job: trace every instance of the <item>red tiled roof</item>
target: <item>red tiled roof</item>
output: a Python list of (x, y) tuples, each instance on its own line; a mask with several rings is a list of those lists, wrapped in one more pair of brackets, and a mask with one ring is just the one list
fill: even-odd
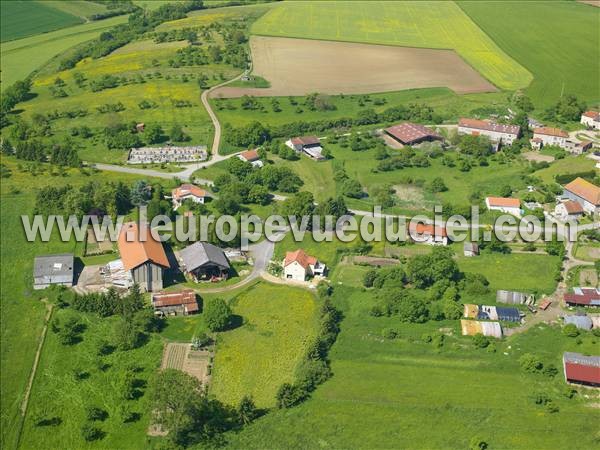
[(582, 207), (578, 202), (569, 200), (569, 201), (564, 202), (564, 206), (568, 214), (579, 214), (584, 212), (583, 208)]
[(152, 303), (155, 308), (185, 305), (187, 312), (193, 312), (198, 311), (198, 306), (195, 293), (191, 288), (176, 292), (163, 292), (152, 295)]
[(192, 184), (186, 183), (172, 190), (172, 196), (177, 199), (186, 196), (190, 195), (196, 197), (206, 197), (206, 191)]
[(313, 256), (307, 255), (301, 248), (293, 252), (287, 252), (284, 261), (284, 267), (294, 262), (298, 262), (302, 267), (306, 269), (309, 265), (313, 265), (317, 263), (317, 258)]
[(254, 161), (259, 159), (259, 156), (257, 150), (248, 150), (241, 153), (240, 154), (241, 157), (247, 161), (250, 162)]
[(408, 144), (428, 138), (433, 139), (443, 139), (443, 137), (422, 125), (410, 123), (403, 123), (387, 128), (385, 131), (390, 135), (405, 144)]
[(562, 137), (566, 138), (569, 137), (568, 133), (558, 128), (548, 127), (542, 127), (540, 128), (536, 128), (533, 130), (534, 136), (537, 134), (545, 135), (550, 136)]
[(600, 120), (600, 112), (590, 110), (583, 113), (582, 115), (586, 117), (591, 118), (596, 121)]
[(169, 262), (161, 242), (154, 239), (148, 227), (144, 241), (140, 240), (138, 225), (134, 222), (124, 223), (118, 239), (118, 246), (124, 268), (127, 270), (133, 269), (149, 261), (166, 268), (170, 266)]
[(436, 227), (432, 224), (417, 223), (417, 225), (409, 224), (409, 231), (421, 235), (433, 235), (437, 237), (447, 237), (447, 232), (445, 227)]
[(596, 206), (600, 206), (600, 187), (596, 186), (588, 181), (579, 177), (564, 186), (565, 190), (566, 190), (572, 193)]
[(565, 373), (567, 380), (572, 381), (585, 382), (589, 383), (600, 384), (600, 367), (569, 362), (565, 362), (564, 365), (565, 369)]
[(514, 134), (518, 134), (520, 131), (520, 126), (516, 125), (502, 124), (498, 124), (490, 121), (467, 118), (461, 118), (459, 122), (460, 127), (470, 128), (501, 133)]
[(494, 197), (486, 197), (487, 202), (490, 207), (503, 207), (516, 208), (520, 208), (520, 200), (512, 198)]
[(320, 141), (318, 137), (314, 136), (303, 136), (299, 137), (291, 138), (291, 142), (295, 145), (311, 145), (320, 144)]

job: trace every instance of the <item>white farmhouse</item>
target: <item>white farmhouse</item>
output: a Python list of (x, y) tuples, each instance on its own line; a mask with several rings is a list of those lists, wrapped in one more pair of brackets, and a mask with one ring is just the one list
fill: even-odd
[(176, 210), (185, 200), (190, 199), (192, 202), (204, 204), (207, 196), (206, 191), (192, 184), (186, 183), (172, 190), (172, 197), (173, 209)]
[(493, 197), (486, 197), (485, 202), (488, 210), (494, 210), (499, 211), (517, 216), (520, 216), (522, 213), (520, 206), (520, 200), (515, 198)]
[(313, 136), (302, 136), (300, 137), (295, 137), (285, 142), (286, 145), (297, 152), (303, 152), (313, 159), (320, 160), (324, 159), (322, 152), (323, 151), (319, 137)]
[(430, 245), (441, 245), (445, 246), (448, 245), (447, 229), (443, 227), (437, 227), (431, 224), (418, 223), (415, 225), (409, 224), (409, 231), (410, 237), (414, 242), (427, 244)]
[(582, 113), (580, 123), (591, 129), (600, 129), (600, 112), (594, 111), (587, 111)]
[(597, 186), (582, 178), (579, 177), (564, 186), (564, 196), (579, 203), (585, 211), (591, 214), (596, 214), (600, 213), (600, 187)]
[(293, 252), (287, 252), (284, 261), (284, 278), (287, 279), (299, 281), (304, 281), (308, 276), (325, 275), (326, 270), (326, 266), (318, 261), (316, 257), (308, 255), (301, 249), (299, 249)]
[(243, 161), (248, 162), (254, 167), (263, 167), (263, 163), (260, 159), (260, 157), (257, 150), (246, 150), (248, 151), (241, 152), (238, 156), (239, 159)]
[(557, 204), (555, 208), (555, 214), (558, 219), (565, 221), (572, 219), (577, 219), (583, 215), (584, 213), (583, 207), (577, 202), (572, 200), (569, 200), (564, 202)]
[(542, 127), (540, 128), (535, 128), (533, 131), (533, 139), (531, 140), (540, 142), (538, 149), (546, 145), (555, 145), (566, 149), (569, 135), (565, 131), (558, 128), (546, 127)]
[(458, 134), (483, 135), (488, 137), (492, 142), (499, 143), (506, 145), (511, 145), (515, 140), (519, 138), (520, 132), (520, 128), (518, 125), (498, 124), (490, 121), (467, 118), (461, 118), (458, 125)]

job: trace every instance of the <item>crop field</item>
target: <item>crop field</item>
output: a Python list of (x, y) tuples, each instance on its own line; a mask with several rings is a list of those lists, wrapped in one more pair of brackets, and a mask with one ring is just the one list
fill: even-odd
[(230, 404), (236, 404), (245, 395), (252, 395), (258, 407), (270, 407), (274, 405), (276, 391), (282, 383), (293, 381), (295, 368), (303, 356), (309, 342), (316, 333), (317, 304), (313, 295), (302, 289), (272, 285), (261, 283), (245, 291), (234, 299), (232, 305), (234, 314), (240, 316), (244, 324), (233, 330), (220, 333), (218, 336), (213, 375), (210, 391), (220, 400)]
[[(495, 91), (495, 87), (484, 79), (453, 51), (411, 48), (354, 43), (254, 36), (249, 40), (253, 59), (253, 73), (269, 81), (271, 86), (267, 88), (245, 88), (223, 87), (213, 93), (225, 97), (238, 97), (243, 95), (268, 96), (301, 95), (317, 92), (332, 94), (347, 93), (369, 93), (428, 87), (447, 87), (460, 94)], [(302, 62), (308, 70), (298, 70), (298, 62)]]
[[(208, 9), (189, 12), (186, 18), (176, 20), (164, 23), (157, 27), (157, 31), (166, 31), (183, 28), (194, 28), (209, 25), (216, 22), (221, 22), (233, 19), (234, 20), (250, 20), (263, 14), (272, 7), (268, 4), (258, 4), (254, 5), (247, 5), (235, 7), (230, 7), (218, 9)], [(153, 7), (161, 2), (151, 0), (143, 3), (151, 3)], [(205, 2), (205, 4), (210, 5), (210, 2)]]
[(533, 2), (511, 2), (508, 8), (506, 2), (492, 1), (481, 2), (463, 1), (457, 2), (465, 13), (506, 52), (534, 75), (534, 80), (526, 91), (539, 109), (555, 102), (562, 93), (575, 94), (581, 99), (591, 102), (600, 101), (600, 66), (598, 59), (600, 44), (598, 37), (598, 24), (600, 20), (600, 8), (594, 8), (574, 2), (539, 1)]
[[(600, 410), (586, 405), (594, 401), (583, 398), (583, 393), (570, 400), (563, 396), (565, 386), (561, 373), (553, 379), (539, 375), (528, 375), (519, 370), (518, 358), (527, 351), (537, 354), (546, 362), (560, 367), (562, 351), (594, 352), (594, 338), (588, 333), (578, 345), (575, 339), (565, 337), (555, 328), (540, 326), (497, 343), (494, 352), (474, 348), (469, 339), (458, 336), (458, 321), (430, 322), (424, 325), (399, 323), (396, 318), (373, 318), (368, 312), (373, 303), (371, 296), (356, 289), (336, 287), (334, 302), (344, 315), (341, 332), (330, 354), (334, 376), (319, 388), (308, 401), (292, 409), (273, 412), (240, 432), (230, 435), (229, 448), (434, 448), (468, 448), (469, 442), (475, 435), (486, 441), (490, 448), (567, 448), (586, 449), (594, 446)], [(546, 392), (561, 409), (552, 415), (533, 403), (530, 396), (537, 391)], [(421, 341), (424, 333), (437, 333), (441, 326), (454, 331), (454, 336), (447, 336), (442, 348)], [(380, 337), (385, 327), (398, 328), (400, 336), (392, 341)]]
[[(1, 67), (2, 89), (23, 78), (42, 66), (48, 61), (57, 55), (76, 45), (94, 38), (115, 25), (128, 21), (125, 15), (99, 21), (78, 25), (63, 29), (25, 38), (3, 43), (1, 47)], [(15, 2), (2, 2), (6, 3), (17, 3)]]
[(1, 25), (0, 40), (3, 42), (18, 39), (59, 29), (82, 23), (83, 19), (69, 13), (56, 8), (44, 2), (30, 1), (5, 1), (1, 3)]
[(339, 2), (286, 2), (273, 8), (253, 25), (252, 33), (260, 35), (317, 39), (426, 48), (453, 49), (488, 80), (501, 89), (516, 89), (526, 87), (532, 80), (531, 74), (510, 57), (470, 20), (454, 2), (401, 2), (343, 1)]

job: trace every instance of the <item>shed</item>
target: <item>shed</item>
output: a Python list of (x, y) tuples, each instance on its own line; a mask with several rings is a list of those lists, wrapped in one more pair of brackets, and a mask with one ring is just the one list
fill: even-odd
[(593, 326), (593, 323), (591, 318), (584, 314), (576, 314), (564, 316), (564, 321), (565, 325), (571, 324), (575, 325), (578, 329), (587, 330), (591, 330)]
[(176, 292), (162, 292), (152, 295), (152, 304), (155, 311), (159, 311), (164, 314), (179, 315), (186, 315), (196, 313), (199, 309), (195, 293), (191, 288)]
[(596, 387), (600, 386), (600, 356), (587, 356), (579, 353), (569, 352), (565, 352), (563, 355), (563, 364), (565, 380), (567, 382), (587, 385)]
[(534, 301), (534, 296), (529, 294), (514, 291), (498, 290), (496, 300), (498, 303), (515, 304), (532, 304)]
[(504, 321), (515, 322), (521, 322), (521, 315), (520, 311), (516, 308), (504, 307), (495, 307), (496, 311), (498, 320)]
[(472, 336), (477, 334), (481, 334), (487, 336), (498, 338), (502, 338), (502, 330), (501, 326), (499, 322), (486, 322), (470, 320), (464, 320), (460, 320), (461, 324), (462, 335), (467, 335)]
[(479, 255), (479, 247), (478, 243), (474, 242), (464, 242), (463, 248), (464, 250), (464, 256), (470, 257), (474, 256)]
[(35, 290), (44, 289), (52, 285), (73, 286), (74, 280), (74, 255), (71, 253), (65, 253), (61, 254), (55, 254), (39, 256), (35, 257), (34, 261), (33, 280), (33, 287)]
[(223, 250), (207, 242), (197, 242), (183, 249), (180, 253), (184, 271), (190, 274), (197, 280), (211, 280), (227, 278), (230, 268), (230, 264)]

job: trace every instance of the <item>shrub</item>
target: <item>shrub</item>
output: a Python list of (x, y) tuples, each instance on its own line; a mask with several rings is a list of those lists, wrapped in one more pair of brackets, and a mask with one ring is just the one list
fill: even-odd
[(485, 348), (489, 346), (490, 342), (489, 338), (480, 333), (473, 335), (473, 344), (478, 348)]
[(108, 413), (104, 410), (100, 408), (93, 406), (89, 406), (86, 410), (86, 416), (89, 421), (103, 421), (108, 417)]
[(391, 339), (389, 340), (396, 339), (398, 336), (398, 332), (396, 329), (392, 328), (384, 328), (382, 331), (382, 336), (386, 339)]
[(568, 324), (564, 326), (563, 330), (562, 330), (564, 335), (574, 338), (574, 337), (578, 337), (580, 333), (579, 329), (573, 324)]
[(84, 424), (81, 428), (81, 434), (85, 441), (90, 442), (101, 439), (104, 434), (100, 429), (95, 427), (90, 424)]
[(534, 355), (530, 353), (526, 353), (520, 357), (519, 362), (521, 369), (526, 372), (533, 373), (537, 373), (543, 369), (543, 363)]

